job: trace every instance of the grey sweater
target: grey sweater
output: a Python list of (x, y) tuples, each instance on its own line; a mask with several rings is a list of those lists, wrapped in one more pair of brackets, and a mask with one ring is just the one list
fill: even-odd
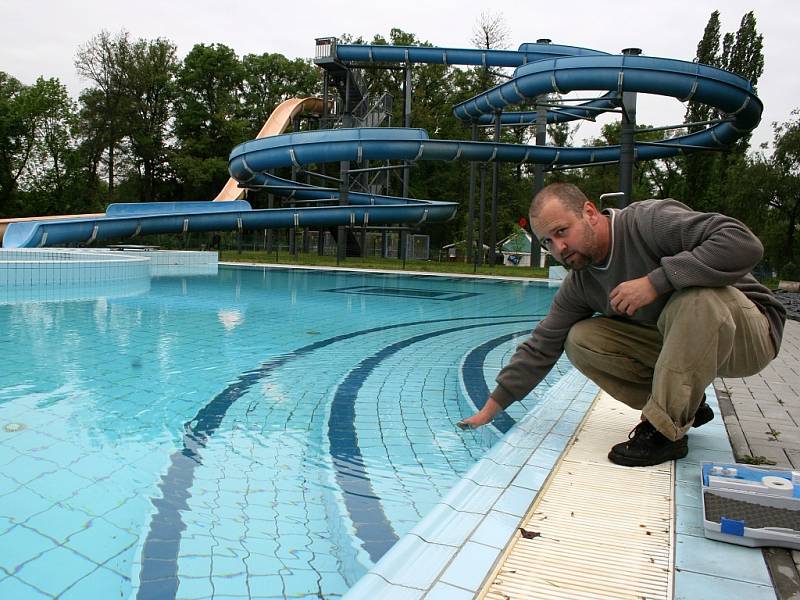
[(742, 291), (768, 318), (771, 336), (777, 353), (780, 346), (786, 314), (784, 307), (750, 273), (764, 253), (761, 243), (747, 227), (737, 220), (720, 214), (695, 212), (679, 202), (669, 199), (640, 201), (625, 208), (604, 211), (612, 220), (611, 250), (603, 267), (591, 266), (579, 271), (570, 271), (557, 292), (548, 314), (536, 327), (529, 338), (519, 346), (509, 362), (496, 377), (497, 386), (491, 395), (504, 408), (528, 394), (547, 374), (563, 352), (567, 334), (574, 323), (598, 314), (623, 318), (610, 307), (609, 293), (621, 282), (647, 276), (660, 295), (655, 302), (638, 310), (629, 320), (641, 324), (654, 325), (673, 291), (691, 287), (720, 287), (731, 285)]

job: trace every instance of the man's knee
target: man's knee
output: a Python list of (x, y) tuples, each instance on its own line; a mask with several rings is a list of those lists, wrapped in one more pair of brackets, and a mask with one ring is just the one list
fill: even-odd
[(663, 312), (671, 311), (680, 312), (687, 310), (718, 310), (726, 304), (725, 299), (729, 295), (731, 290), (725, 287), (720, 288), (702, 287), (691, 287), (674, 292), (668, 301)]
[(666, 328), (677, 320), (686, 320), (696, 324), (700, 327), (719, 327), (720, 323), (730, 320), (729, 311), (725, 298), (730, 294), (729, 288), (690, 287), (674, 292), (666, 304), (658, 320), (658, 328), (663, 334)]
[(588, 356), (592, 353), (593, 341), (595, 343), (597, 331), (592, 318), (576, 322), (570, 329), (565, 342), (565, 351), (571, 363), (580, 369), (581, 365), (586, 363)]

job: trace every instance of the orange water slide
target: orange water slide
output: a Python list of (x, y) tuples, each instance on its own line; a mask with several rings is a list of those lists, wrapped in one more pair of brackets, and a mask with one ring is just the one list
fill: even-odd
[[(322, 114), (323, 110), (323, 99), (314, 97), (294, 98), (286, 100), (275, 108), (255, 138), (268, 137), (284, 133), (297, 115), (304, 113)], [(64, 215), (55, 215), (31, 217), (23, 217), (0, 219), (0, 242), (4, 235), (8, 224), (15, 222), (28, 221), (46, 221), (104, 217), (104, 212), (94, 214)], [(231, 177), (220, 193), (215, 197), (213, 201), (228, 201), (240, 199), (245, 191), (238, 187), (238, 182)]]
[[(306, 113), (322, 114), (323, 110), (323, 99), (314, 97), (307, 98), (294, 98), (286, 100), (276, 107), (257, 135), (255, 139), (283, 134), (298, 114)], [(238, 187), (238, 183), (235, 179), (230, 178), (220, 193), (215, 197), (213, 201), (228, 201), (241, 199), (245, 191)]]

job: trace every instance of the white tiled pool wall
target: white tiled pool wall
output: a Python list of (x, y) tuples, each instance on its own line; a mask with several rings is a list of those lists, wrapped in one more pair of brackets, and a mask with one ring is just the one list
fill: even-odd
[(85, 252), (65, 250), (5, 250), (0, 253), (0, 285), (12, 287), (23, 287), (59, 285), (70, 286), (103, 282), (149, 278), (149, 259), (97, 252)]
[(146, 252), (138, 252), (127, 250), (124, 252), (131, 256), (147, 256), (150, 260), (152, 265), (162, 266), (167, 265), (196, 266), (217, 264), (218, 258), (217, 252), (203, 251), (182, 251), (162, 250)]
[(70, 286), (119, 281), (147, 280), (151, 275), (170, 274), (173, 267), (187, 267), (190, 273), (198, 269), (204, 273), (216, 272), (217, 252), (181, 251), (151, 251), (147, 252), (121, 251), (112, 251), (100, 249), (16, 249), (12, 250), (0, 250), (0, 286), (15, 287), (52, 286)]
[[(182, 251), (161, 250), (143, 253), (151, 259), (150, 268), (150, 274), (154, 277), (163, 276), (194, 275), (213, 275), (217, 273), (218, 267), (218, 253), (214, 251)], [(142, 252), (130, 252), (131, 255), (142, 255)]]

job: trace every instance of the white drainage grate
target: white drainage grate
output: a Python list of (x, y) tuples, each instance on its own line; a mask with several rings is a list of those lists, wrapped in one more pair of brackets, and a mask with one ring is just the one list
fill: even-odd
[(672, 577), (674, 558), (673, 462), (653, 467), (639, 468), (620, 467), (609, 462), (606, 455), (613, 444), (624, 440), (639, 418), (639, 414), (601, 392), (573, 442), (560, 462), (508, 548), (498, 567), (479, 597), (494, 600), (512, 600), (534, 598), (598, 599), (603, 598), (667, 599), (672, 597)]

